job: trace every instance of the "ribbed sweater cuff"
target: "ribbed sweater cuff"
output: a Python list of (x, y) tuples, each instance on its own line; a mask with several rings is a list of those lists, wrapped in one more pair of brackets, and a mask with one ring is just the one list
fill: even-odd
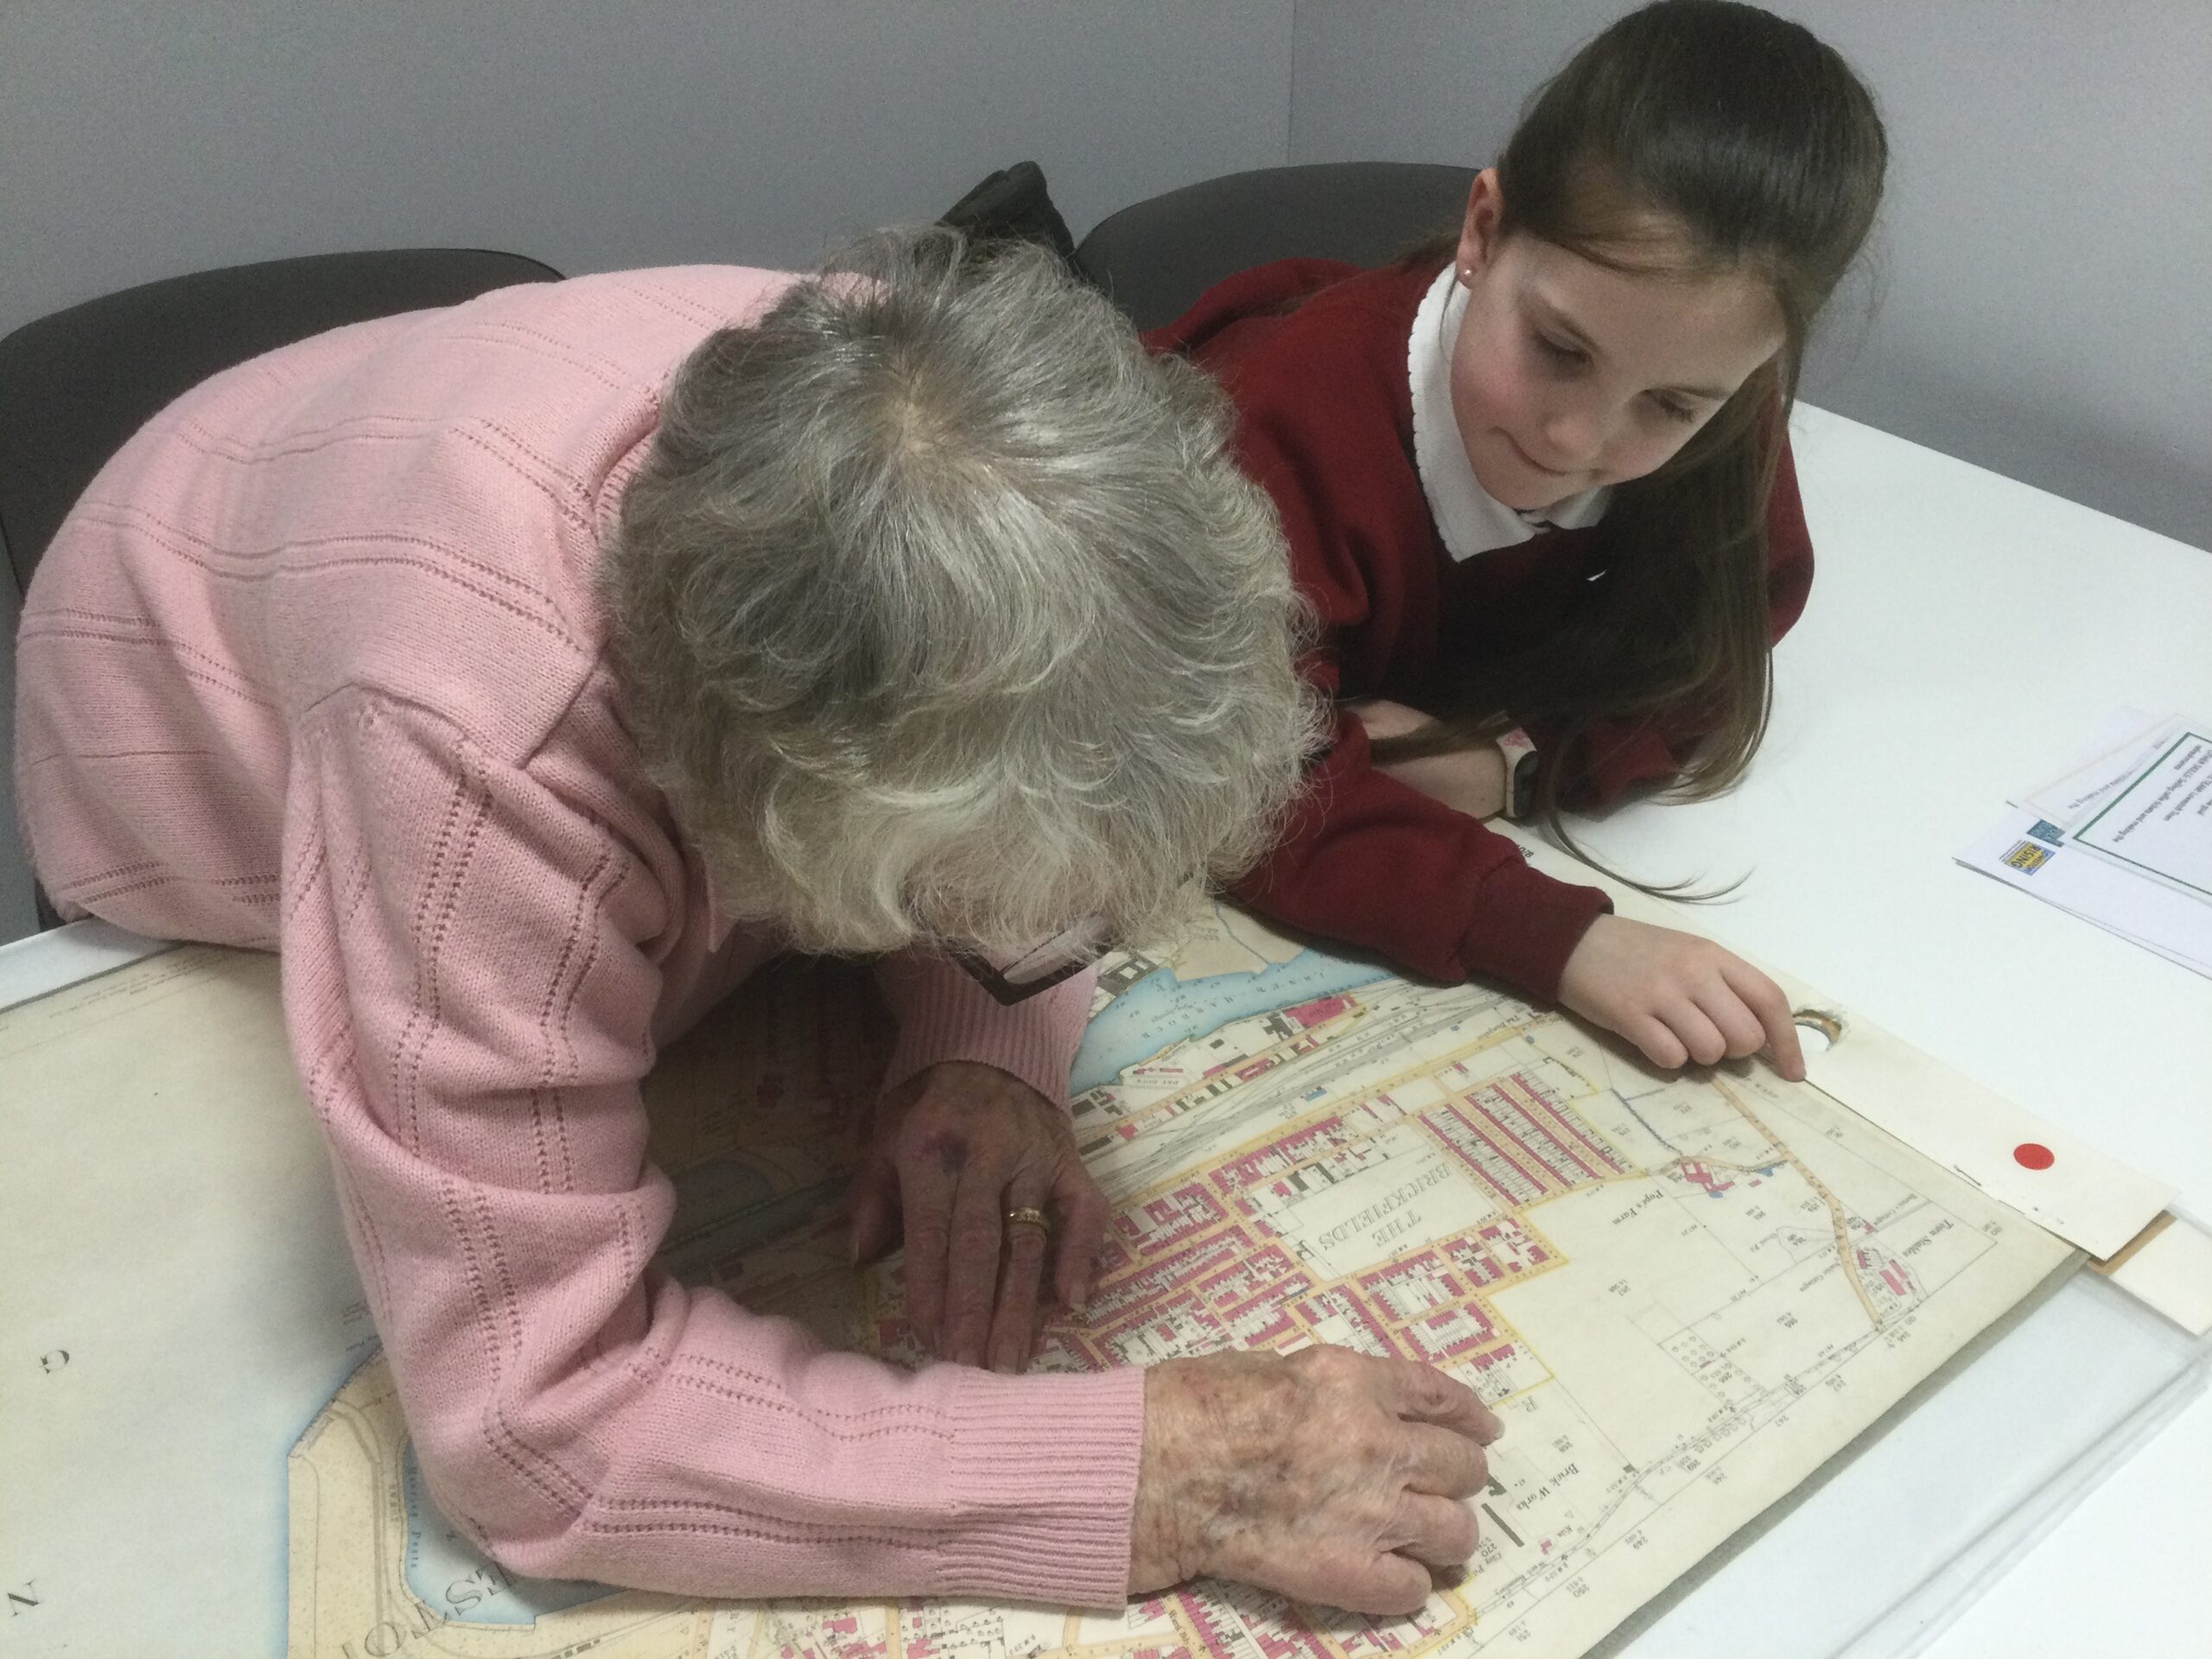
[(886, 959), (878, 968), (878, 978), (899, 1023), (899, 1035), (882, 1083), (887, 1091), (928, 1065), (951, 1059), (989, 1064), (1017, 1077), (1054, 1103), (1066, 1102), (1071, 1066), (1081, 1038), (1096, 974), (1089, 971), (1024, 1002), (1005, 1007), (951, 963), (917, 952)]
[(1477, 892), (1478, 912), (1459, 947), (1461, 963), (1471, 976), (1504, 982), (1546, 1006), (1556, 1005), (1560, 980), (1568, 957), (1594, 920), (1611, 909), (1611, 899), (1599, 889), (1562, 882), (1534, 869), (1517, 855), (1503, 862), (1483, 880)]
[(1098, 1374), (1014, 1377), (964, 1370), (947, 1413), (953, 1430), (947, 1468), (950, 1506), (960, 1518), (954, 1539), (942, 1552), (941, 1595), (979, 1594), (1088, 1607), (1118, 1608), (1126, 1601), (1133, 1514), (1142, 1440), (1145, 1371), (1124, 1366)]

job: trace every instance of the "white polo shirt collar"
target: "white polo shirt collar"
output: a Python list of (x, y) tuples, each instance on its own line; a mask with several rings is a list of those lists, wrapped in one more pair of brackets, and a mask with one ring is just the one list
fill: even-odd
[(1523, 542), (1548, 528), (1580, 529), (1597, 522), (1604, 514), (1611, 493), (1607, 486), (1583, 492), (1540, 511), (1523, 512), (1498, 501), (1483, 488), (1470, 466), (1450, 395), (1450, 364), (1468, 296), (1448, 263), (1425, 295), (1416, 312), (1408, 347), (1416, 467), (1427, 504), (1446, 549), (1455, 562), (1464, 562), (1483, 553)]

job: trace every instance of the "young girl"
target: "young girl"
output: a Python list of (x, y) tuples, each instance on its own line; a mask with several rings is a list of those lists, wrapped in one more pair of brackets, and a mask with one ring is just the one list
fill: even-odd
[(1497, 164), (1476, 176), (1458, 236), (1379, 271), (1290, 260), (1227, 280), (1151, 343), (1185, 353), (1219, 376), (1238, 405), (1240, 458), (1277, 504), (1300, 582), (1324, 625), (1313, 673), (1345, 706), (1287, 830), (1236, 896), (1294, 926), (1374, 950), (1425, 976), (1498, 978), (1618, 1033), (1662, 1067), (1769, 1051), (1785, 1076), (1803, 1075), (1786, 999), (1769, 978), (1708, 941), (1613, 917), (1602, 893), (1541, 876), (1478, 820), (1603, 804), (1632, 785), (1668, 781), (1692, 798), (1716, 793), (1741, 774), (1765, 726), (1771, 646), (1803, 608), (1813, 568), (1785, 429), (1808, 325), (1866, 238), (1880, 193), (1887, 143), (1871, 97), (1841, 59), (1801, 27), (1744, 4), (1663, 0), (1621, 19), (1587, 45), (1535, 99)]

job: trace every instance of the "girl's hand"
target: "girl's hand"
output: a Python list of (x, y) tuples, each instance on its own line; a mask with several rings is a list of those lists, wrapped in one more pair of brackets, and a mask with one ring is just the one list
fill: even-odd
[(1806, 1067), (1787, 998), (1773, 981), (1729, 951), (1694, 935), (1607, 915), (1598, 917), (1569, 957), (1560, 981), (1560, 1001), (1571, 1010), (1626, 1039), (1662, 1069), (1675, 1069), (1692, 1061), (1704, 1066), (1768, 1049), (1777, 1070), (1789, 1081), (1802, 1081)]
[[(1107, 1201), (1077, 1155), (1068, 1111), (995, 1066), (969, 1062), (944, 1062), (925, 1069), (881, 1098), (849, 1197), (854, 1257), (860, 1262), (882, 1253), (898, 1238), (903, 1213), (907, 1315), (920, 1341), (940, 1357), (1015, 1373), (1028, 1364), (1039, 1319), (1040, 1285), (1063, 1306), (1084, 1306), (1109, 1214)], [(1027, 1207), (1045, 1211), (1052, 1230), (1007, 1221), (1007, 1211)]]
[[(1376, 765), (1376, 770), (1477, 819), (1495, 817), (1505, 809), (1506, 777), (1503, 758), (1496, 745), (1488, 743), (1439, 755)], [(1435, 723), (1431, 716), (1408, 706), (1379, 699), (1348, 705), (1348, 710), (1364, 728), (1370, 740), (1405, 735)]]
[(1483, 1490), (1488, 1475), (1484, 1447), (1499, 1435), (1500, 1423), (1470, 1389), (1428, 1365), (1319, 1345), (1292, 1355), (1226, 1351), (1160, 1363), (1147, 1370), (1143, 1441), (1132, 1531), (1129, 1591), (1138, 1596), (1203, 1573), (1363, 1613), (1399, 1614), (1418, 1611), (1432, 1592), (1432, 1568), (1456, 1568), (1475, 1552), (1478, 1528), (1466, 1498)]

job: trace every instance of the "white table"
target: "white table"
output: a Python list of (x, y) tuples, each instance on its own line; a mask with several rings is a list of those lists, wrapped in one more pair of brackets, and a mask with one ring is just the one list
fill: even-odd
[[(1950, 855), (1995, 817), (2009, 790), (2053, 768), (2106, 713), (2122, 705), (2212, 712), (2212, 556), (1837, 417), (1800, 412), (1797, 455), (1821, 567), (1811, 607), (1779, 654), (1774, 726), (1750, 778), (1727, 798), (1692, 806), (1634, 805), (1588, 829), (1591, 849), (1645, 879), (1752, 874), (1738, 897), (1700, 918), (1714, 931), (2036, 1112), (2178, 1185), (2185, 1209), (2212, 1217), (2212, 982), (1953, 864)], [(2212, 1625), (2212, 1397), (2201, 1399), (2065, 1519), (1929, 1651), (1942, 1659), (2201, 1652)], [(129, 939), (94, 927), (0, 949), (0, 1006), (127, 960)]]
[[(1736, 900), (1706, 910), (1709, 928), (2034, 1112), (2178, 1186), (2185, 1210), (2212, 1218), (2212, 982), (1952, 863), (1950, 855), (1995, 821), (2009, 792), (2056, 769), (2106, 715), (2125, 705), (2212, 714), (2212, 555), (1840, 418), (1802, 409), (1795, 442), (1819, 568), (1808, 613), (1779, 649), (1773, 725), (1749, 778), (1726, 798), (1690, 806), (1634, 805), (1588, 830), (1590, 849), (1644, 880), (1752, 873)], [(2202, 1653), (2212, 1637), (2212, 1398), (2202, 1398), (2071, 1514), (1929, 1651), (1942, 1659)]]

